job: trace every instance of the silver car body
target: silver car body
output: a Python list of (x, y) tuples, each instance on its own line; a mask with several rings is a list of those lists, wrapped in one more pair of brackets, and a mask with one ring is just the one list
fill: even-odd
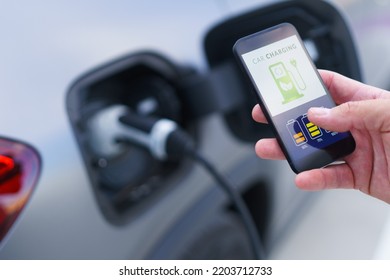
[[(215, 186), (213, 180), (198, 167), (191, 168), (178, 182), (171, 182), (175, 186), (150, 208), (124, 225), (118, 226), (107, 221), (98, 206), (65, 108), (65, 96), (71, 83), (81, 74), (88, 70), (122, 55), (140, 50), (157, 50), (177, 62), (194, 66), (202, 72), (207, 72), (207, 65), (201, 44), (206, 31), (219, 21), (272, 1), (148, 1), (14, 1), (3, 3), (0, 18), (0, 32), (2, 39), (0, 58), (0, 91), (3, 106), (0, 112), (1, 134), (24, 140), (36, 147), (43, 159), (43, 170), (37, 187), (25, 210), (0, 249), (0, 259), (140, 259), (150, 257), (150, 253), (192, 205)], [(198, 124), (201, 132), (202, 151), (237, 185), (244, 179), (240, 174), (243, 163), (257, 165), (259, 174), (246, 174), (246, 178), (262, 174), (273, 191), (273, 206), (270, 218), (268, 249), (272, 258), (369, 258), (373, 257), (376, 245), (368, 242), (363, 252), (344, 254), (338, 248), (318, 250), (316, 255), (309, 247), (311, 240), (305, 240), (305, 233), (316, 228), (317, 238), (328, 245), (338, 239), (331, 220), (327, 225), (321, 218), (338, 216), (329, 214), (329, 208), (342, 209), (349, 197), (342, 191), (330, 195), (336, 201), (329, 205), (329, 194), (303, 192), (294, 187), (294, 175), (285, 162), (264, 162), (255, 156), (252, 144), (245, 143), (233, 138), (221, 117), (215, 114), (208, 117)], [(340, 1), (336, 3), (349, 21), (360, 54), (362, 67), (366, 82), (383, 87), (389, 87), (387, 76), (390, 70), (390, 54), (379, 54), (378, 49), (389, 53), (388, 31), (390, 6), (387, 1)], [(370, 205), (372, 213), (379, 215), (372, 227), (374, 232), (368, 231), (365, 240), (379, 236), (387, 212), (379, 201), (351, 195), (352, 199)], [(345, 238), (352, 231), (361, 231), (366, 220), (353, 222), (355, 218), (352, 212), (348, 220), (337, 220), (345, 229), (340, 238)], [(318, 220), (306, 213), (315, 213)]]

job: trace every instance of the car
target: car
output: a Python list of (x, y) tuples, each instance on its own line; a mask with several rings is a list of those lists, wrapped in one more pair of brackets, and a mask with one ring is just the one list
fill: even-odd
[[(294, 174), (285, 162), (261, 160), (255, 155), (253, 145), (258, 138), (273, 136), (267, 125), (254, 124), (249, 113), (256, 102), (232, 59), (231, 45), (240, 37), (283, 21), (288, 21), (296, 25), (318, 67), (334, 70), (356, 79), (385, 88), (390, 88), (386, 77), (390, 67), (386, 20), (390, 7), (380, 1), (253, 1), (153, 1), (115, 3), (106, 1), (23, 3), (6, 3), (0, 20), (3, 37), (1, 56), (2, 65), (0, 90), (3, 100), (1, 133), (7, 142), (20, 145), (31, 153), (34, 170), (29, 199), (23, 202), (17, 220), (7, 227), (0, 244), (0, 259), (254, 259), (253, 248), (237, 207), (212, 176), (195, 161), (185, 157), (168, 160), (157, 159), (148, 149), (132, 142), (113, 143), (113, 126), (97, 123), (96, 118), (105, 109), (119, 104), (146, 118), (150, 116), (173, 120), (193, 139), (195, 146), (240, 196), (250, 214), (258, 233), (264, 258), (374, 258), (377, 244), (373, 237), (379, 237), (388, 209), (378, 201), (348, 192), (311, 193), (299, 190), (294, 186)], [(10, 159), (22, 164), (15, 153), (2, 151), (5, 169)], [(362, 209), (361, 204), (365, 206), (367, 218), (358, 221), (355, 214)], [(0, 187), (0, 198), (9, 197), (10, 193), (2, 193)], [(351, 231), (359, 237), (351, 240)], [(381, 45), (383, 54), (376, 51)]]

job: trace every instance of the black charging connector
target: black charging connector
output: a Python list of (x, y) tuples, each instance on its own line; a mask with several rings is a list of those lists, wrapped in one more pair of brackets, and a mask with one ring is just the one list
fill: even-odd
[[(165, 145), (165, 153), (168, 158), (178, 159), (180, 158), (189, 157), (197, 162), (205, 168), (223, 189), (240, 215), (250, 240), (254, 255), (256, 259), (264, 259), (265, 257), (264, 249), (261, 242), (259, 234), (248, 209), (242, 198), (235, 188), (225, 179), (209, 161), (196, 150), (192, 138), (175, 124), (175, 129), (170, 131), (165, 135), (161, 135), (160, 141), (164, 141)], [(158, 119), (134, 115), (130, 113), (119, 118), (120, 122), (122, 123), (143, 131), (146, 133), (151, 133), (156, 125), (163, 120)]]
[[(141, 116), (132, 112), (124, 106), (116, 105), (106, 109), (99, 113), (91, 123), (91, 127), (96, 131), (100, 131), (96, 135), (104, 134), (104, 141), (97, 141), (96, 145), (107, 152), (116, 151), (112, 146), (119, 141), (124, 140), (143, 146), (149, 150), (153, 156), (160, 160), (190, 158), (204, 167), (210, 174), (227, 195), (241, 218), (248, 235), (255, 259), (264, 259), (265, 255), (260, 236), (254, 223), (251, 215), (245, 203), (236, 188), (232, 186), (224, 176), (218, 172), (216, 168), (195, 148), (195, 144), (191, 137), (174, 122), (170, 120), (158, 118), (150, 116)], [(107, 127), (110, 122), (110, 141), (107, 137), (107, 131), (102, 128)]]

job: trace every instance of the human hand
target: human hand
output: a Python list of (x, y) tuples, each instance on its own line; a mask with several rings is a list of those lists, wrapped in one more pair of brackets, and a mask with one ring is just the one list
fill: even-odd
[[(340, 188), (356, 189), (386, 202), (390, 204), (390, 92), (363, 84), (333, 72), (321, 70), (320, 73), (336, 104), (341, 104), (332, 109), (320, 108), (311, 108), (308, 112), (309, 120), (320, 127), (332, 131), (340, 132), (351, 131), (357, 145), (355, 151), (344, 159), (345, 163), (329, 166), (325, 168), (305, 171), (296, 176), (295, 183), (299, 188), (307, 190), (318, 190)], [(257, 142), (255, 148), (257, 156), (267, 159), (285, 159), (282, 151), (276, 140), (277, 139), (262, 139)], [(266, 120), (258, 104), (253, 108), (252, 115), (255, 121), (266, 123)]]

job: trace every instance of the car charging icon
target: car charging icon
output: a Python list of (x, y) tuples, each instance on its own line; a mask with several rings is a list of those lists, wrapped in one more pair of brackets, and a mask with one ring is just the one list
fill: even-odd
[(280, 92), (283, 98), (282, 104), (286, 104), (290, 102), (300, 98), (304, 96), (303, 94), (298, 91), (298, 87), (301, 91), (306, 89), (306, 85), (298, 69), (297, 63), (295, 59), (291, 59), (290, 64), (295, 68), (295, 72), (298, 73), (299, 79), (297, 79), (292, 71), (288, 70), (283, 62), (276, 63), (269, 66), (269, 70), (272, 75), (272, 77)]

